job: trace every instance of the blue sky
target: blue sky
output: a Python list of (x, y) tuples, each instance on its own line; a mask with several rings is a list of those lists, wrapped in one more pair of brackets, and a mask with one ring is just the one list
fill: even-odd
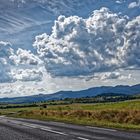
[(44, 93), (53, 93), (62, 90), (78, 90), (85, 89), (90, 87), (106, 85), (133, 85), (139, 83), (140, 63), (140, 0), (73, 0), (69, 1), (65, 0), (59, 0), (59, 3), (55, 0), (1, 0), (0, 3), (0, 97), (9, 97), (29, 95)]

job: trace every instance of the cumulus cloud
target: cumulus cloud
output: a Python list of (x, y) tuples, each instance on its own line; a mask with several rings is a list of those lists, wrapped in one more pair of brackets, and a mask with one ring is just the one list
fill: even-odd
[(12, 45), (8, 42), (6, 42), (0, 41), (0, 83), (7, 82), (14, 82), (18, 80), (19, 81), (41, 81), (43, 76), (43, 72), (44, 70), (42, 62), (38, 57), (29, 51), (27, 50), (23, 50), (19, 48), (16, 52), (13, 48), (12, 50)]
[(98, 78), (101, 80), (116, 79), (114, 80), (119, 79), (121, 80), (126, 79), (130, 79), (131, 78), (131, 74), (129, 74), (126, 76), (123, 75), (119, 72), (104, 72), (106, 73), (102, 73), (98, 75)]
[(44, 70), (42, 61), (38, 58), (38, 56), (33, 54), (32, 52), (28, 50), (24, 50), (19, 48), (16, 52), (11, 58), (13, 62), (15, 65), (15, 67), (11, 70), (11, 74), (13, 78), (14, 79), (20, 81), (41, 81), (43, 76), (43, 72)]
[(8, 42), (6, 42), (0, 41), (0, 82), (9, 82), (13, 79), (12, 78), (10, 74), (10, 69), (11, 71), (10, 67), (12, 63), (12, 60), (11, 62), (10, 58), (13, 54), (13, 49), (11, 48), (11, 44)]
[(123, 60), (126, 66), (129, 67), (136, 68), (140, 68), (140, 54), (139, 56), (140, 52), (140, 16), (137, 17), (131, 21), (130, 21), (126, 24), (125, 31), (125, 41), (123, 46), (118, 53), (122, 53), (122, 56), (124, 60)]
[(116, 81), (121, 80), (127, 80), (131, 78), (132, 78), (132, 74), (128, 73), (124, 74), (121, 70), (121, 72), (119, 71), (116, 71), (112, 72), (102, 72), (96, 73), (90, 76), (82, 77), (79, 78), (84, 79), (87, 81), (95, 80), (96, 82), (96, 80), (100, 81), (104, 81), (102, 82), (107, 81), (109, 81), (116, 80), (114, 81), (118, 80)]
[(11, 58), (16, 65), (36, 65), (41, 64), (41, 60), (29, 50), (24, 50), (20, 48), (16, 51), (15, 56), (14, 54)]
[(140, 7), (140, 0), (136, 1), (138, 2), (134, 1), (136, 2), (131, 2), (128, 6), (128, 8), (131, 8)]
[(121, 74), (118, 72), (111, 72), (113, 73), (109, 72), (107, 73), (105, 73), (101, 75), (101, 80), (112, 79), (117, 79), (121, 77)]
[(12, 73), (13, 78), (19, 81), (41, 81), (43, 76), (43, 74), (41, 70), (31, 69), (21, 69), (17, 70), (13, 70)]
[(54, 25), (52, 29), (52, 32), (49, 36), (45, 33), (36, 37), (36, 39), (33, 45), (37, 50), (37, 52), (42, 60), (45, 62), (45, 66), (48, 72), (49, 72), (53, 75), (58, 76), (67, 76), (88, 75), (97, 72), (104, 72), (121, 68), (131, 67), (135, 68), (140, 66), (140, 58), (139, 54), (140, 46), (140, 16), (136, 17), (137, 18), (131, 20), (126, 16), (120, 16), (116, 13), (112, 13), (109, 9), (105, 8), (101, 8), (100, 10), (95, 10), (91, 16), (86, 19), (76, 16), (67, 17), (63, 16), (59, 16)]

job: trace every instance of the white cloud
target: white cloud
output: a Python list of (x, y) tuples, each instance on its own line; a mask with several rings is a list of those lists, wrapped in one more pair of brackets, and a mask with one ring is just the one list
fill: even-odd
[(7, 82), (14, 82), (18, 80), (19, 81), (41, 81), (43, 76), (44, 67), (42, 61), (35, 55), (29, 51), (25, 50), (19, 49), (16, 51), (12, 49), (12, 45), (10, 43), (6, 42), (0, 41), (0, 83)]
[(23, 50), (19, 48), (16, 52), (14, 56), (11, 57), (11, 58), (13, 61), (15, 65), (15, 67), (11, 70), (11, 74), (13, 78), (14, 79), (20, 81), (41, 81), (43, 76), (44, 69), (43, 62), (39, 59), (37, 55), (33, 54), (31, 51), (27, 50)]
[(11, 67), (12, 61), (10, 59), (10, 58), (13, 54), (13, 49), (11, 48), (11, 44), (8, 42), (6, 42), (0, 41), (0, 83), (3, 82), (9, 82), (13, 79), (12, 78), (10, 74), (10, 69), (11, 71), (10, 65)]
[(123, 0), (116, 0), (116, 3), (121, 4), (125, 1)]
[(29, 50), (24, 50), (19, 48), (16, 53), (11, 59), (13, 60), (16, 65), (37, 65), (42, 63), (40, 59)]
[(130, 21), (126, 24), (125, 31), (125, 41), (123, 46), (118, 53), (122, 53), (122, 56), (124, 60), (123, 60), (125, 64), (127, 67), (140, 68), (140, 16), (137, 17), (131, 21)]
[[(95, 86), (124, 84), (135, 84), (139, 83), (140, 51), (140, 16), (128, 18), (127, 16), (119, 16), (124, 14), (121, 14), (112, 13), (108, 8), (102, 8), (99, 10), (95, 10), (92, 15), (87, 18), (86, 19), (78, 16), (73, 16), (67, 17), (60, 15), (56, 21), (52, 29), (52, 33), (49, 35), (45, 33), (36, 37), (36, 40), (34, 46), (37, 50), (37, 54), (32, 52), (33, 48), (30, 50), (24, 50), (22, 49), (14, 50), (15, 46), (13, 46), (9, 43), (0, 41), (0, 97), (19, 96), (36, 94), (41, 93), (53, 93), (62, 90), (80, 90)], [(24, 42), (23, 37), (20, 37), (21, 43)], [(123, 4), (124, 0), (118, 0)]]
[(112, 79), (117, 79), (121, 77), (120, 73), (116, 72), (107, 72), (109, 73), (105, 73), (101, 75), (101, 80)]
[(126, 76), (123, 75), (119, 72), (107, 72), (99, 74), (98, 74), (97, 78), (98, 76), (98, 79), (103, 80), (107, 80), (112, 79), (110, 80), (114, 79), (116, 80), (119, 79), (121, 80), (126, 79), (130, 79), (131, 78), (131, 74), (129, 74)]
[(52, 34), (50, 35), (44, 34), (37, 36), (33, 46), (37, 48), (37, 52), (42, 59), (45, 63), (46, 68), (48, 72), (55, 76), (71, 76), (84, 75), (88, 75), (92, 74), (96, 72), (102, 72), (114, 70), (120, 68), (133, 67), (140, 66), (139, 60), (140, 40), (139, 38), (140, 34), (140, 18), (139, 16), (134, 19), (130, 20), (126, 15), (122, 17), (117, 14), (113, 13), (107, 8), (102, 8), (99, 10), (95, 10), (91, 16), (86, 19), (76, 16), (67, 17), (63, 16), (59, 16), (52, 29)]
[(140, 7), (140, 0), (136, 1), (138, 2), (134, 1), (136, 2), (131, 2), (128, 6), (128, 8), (131, 8)]
[(43, 74), (41, 70), (33, 69), (17, 69), (19, 70), (14, 70), (11, 72), (14, 79), (18, 80), (19, 81), (41, 81), (43, 76)]

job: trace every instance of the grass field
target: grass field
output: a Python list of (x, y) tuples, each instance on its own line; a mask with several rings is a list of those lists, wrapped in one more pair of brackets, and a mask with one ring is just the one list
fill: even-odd
[(48, 105), (47, 108), (35, 107), (6, 109), (1, 109), (0, 112), (3, 115), (9, 115), (15, 117), (30, 118), (44, 120), (52, 120), (66, 122), (70, 123), (86, 125), (97, 126), (102, 126), (116, 128), (127, 129), (140, 130), (140, 100), (130, 100), (132, 101), (127, 101), (111, 103), (107, 103), (89, 104), (80, 104), (60, 105)]

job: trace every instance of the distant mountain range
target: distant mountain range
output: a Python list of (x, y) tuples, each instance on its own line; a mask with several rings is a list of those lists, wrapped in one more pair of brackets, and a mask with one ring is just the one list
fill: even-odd
[(140, 92), (140, 84), (136, 84), (138, 85), (131, 86), (127, 86), (119, 85), (114, 87), (110, 86), (108, 86), (94, 87), (89, 89), (78, 91), (62, 91), (52, 94), (42, 94), (30, 96), (21, 97), (7, 98), (0, 98), (0, 103), (28, 103), (44, 101), (51, 100), (56, 100), (68, 98), (74, 98), (89, 97), (93, 97), (99, 95), (105, 94), (108, 93), (114, 95), (118, 94), (129, 95), (139, 94)]

